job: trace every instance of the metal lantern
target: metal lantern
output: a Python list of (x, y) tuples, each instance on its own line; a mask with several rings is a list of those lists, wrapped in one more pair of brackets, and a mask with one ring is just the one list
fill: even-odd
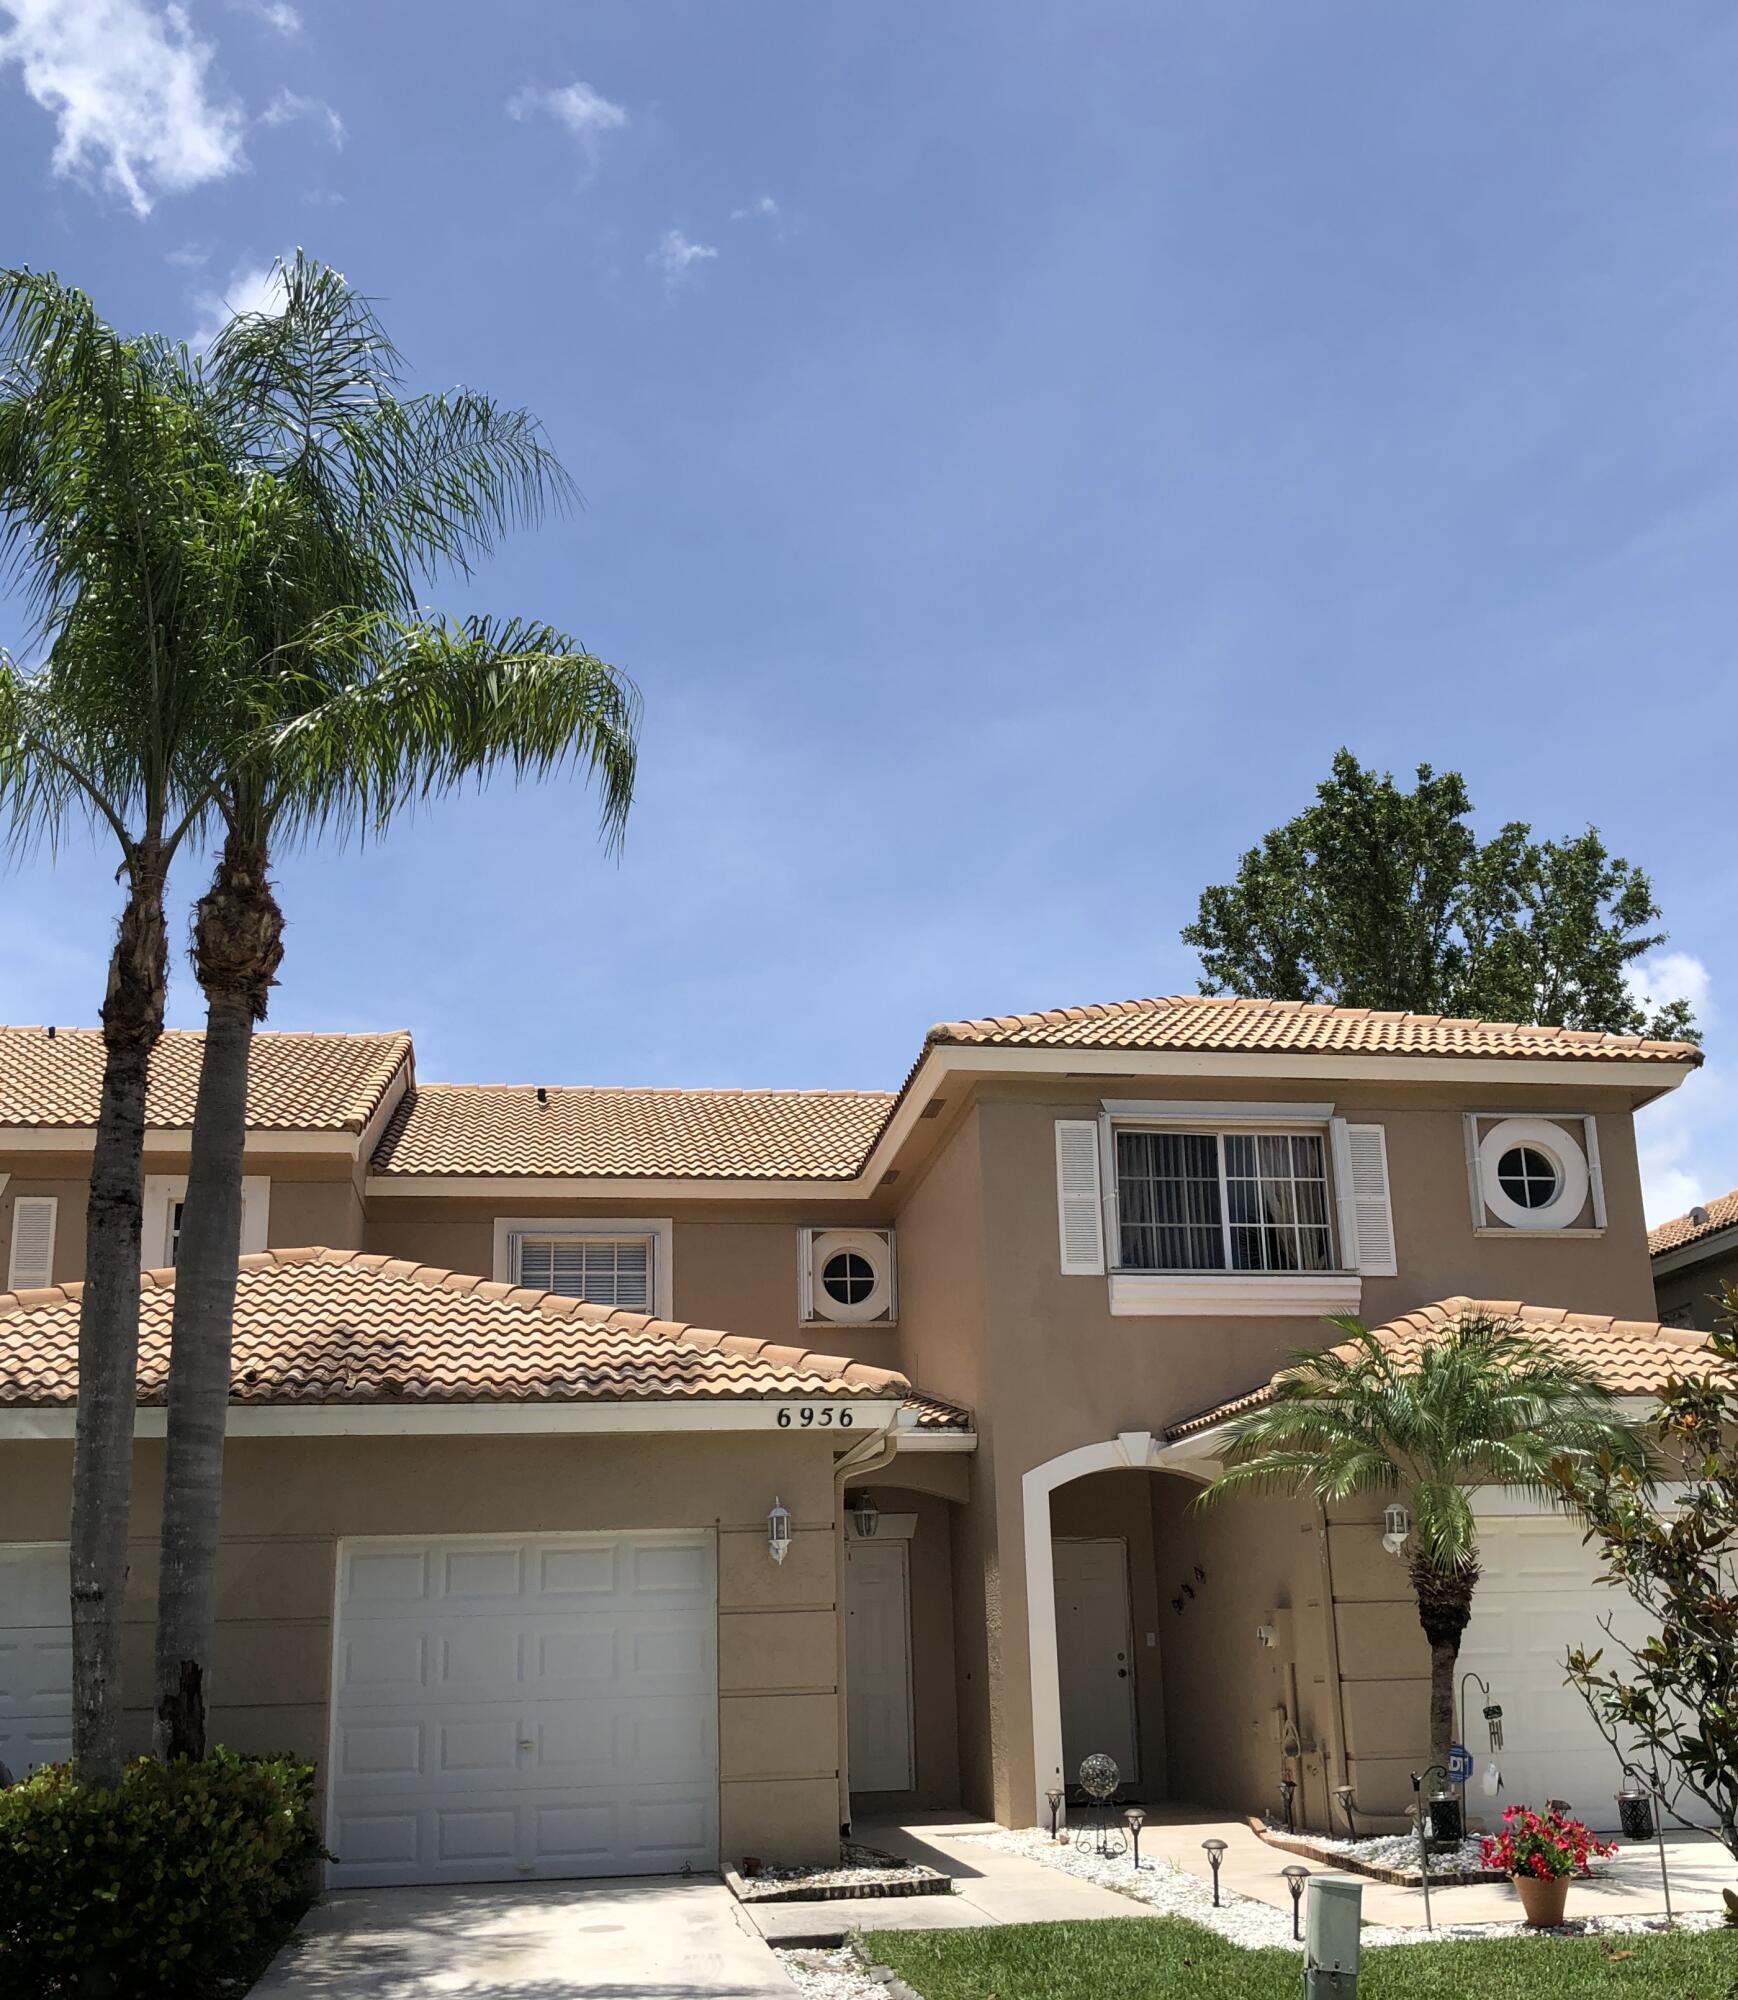
[(1290, 1890), (1293, 1906), (1293, 1928), (1294, 1940), (1302, 1942), (1301, 1915), (1301, 1903), (1305, 1885), (1312, 1871), (1299, 1864), (1287, 1865), (1281, 1872)]
[(1221, 1907), (1220, 1886), (1220, 1871), (1223, 1857), (1229, 1843), (1220, 1838), (1211, 1838), (1203, 1841), (1202, 1846), (1207, 1855), (1212, 1875), (1213, 1893), (1213, 1907)]
[(1460, 1844), (1464, 1833), (1464, 1820), (1460, 1799), (1450, 1790), (1445, 1788), (1432, 1793), (1427, 1806), (1427, 1824), (1429, 1840), (1443, 1845)]
[(792, 1517), (777, 1496), (768, 1516), (768, 1543), (769, 1553), (775, 1564), (782, 1564), (789, 1552), (792, 1540)]
[(1388, 1504), (1384, 1512), (1383, 1546), (1390, 1554), (1398, 1556), (1403, 1552), (1411, 1527), (1410, 1515), (1404, 1506), (1397, 1502)]
[(1634, 1841), (1652, 1840), (1654, 1834), (1654, 1817), (1652, 1798), (1644, 1791), (1621, 1791), (1616, 1796), (1620, 1820), (1620, 1830), (1624, 1839)]
[(865, 1489), (859, 1491), (854, 1497), (848, 1511), (854, 1534), (860, 1539), (873, 1539), (877, 1534), (880, 1520), (879, 1511), (870, 1493)]

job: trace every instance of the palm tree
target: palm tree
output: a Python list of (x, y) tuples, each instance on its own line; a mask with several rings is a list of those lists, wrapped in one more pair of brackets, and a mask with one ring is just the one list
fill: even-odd
[(120, 1779), (120, 1644), (130, 1503), (138, 1325), (143, 1129), (150, 1057), (163, 1028), (167, 963), (164, 893), (171, 861), (211, 808), (205, 776), (213, 567), (199, 528), (223, 465), (204, 424), (185, 354), (156, 339), (122, 339), (98, 318), (87, 298), (48, 275), (0, 270), (0, 580), (18, 585), (43, 659), (33, 672), (0, 654), (0, 810), (23, 845), (84, 818), (115, 840), (124, 895), (101, 1014), (105, 1060), (89, 1187), (70, 1540), (74, 1764), (84, 1781), (110, 1786)]
[(1352, 1317), (1332, 1319), (1347, 1341), (1326, 1351), (1298, 1351), (1269, 1401), (1232, 1421), (1226, 1468), (1205, 1492), (1203, 1502), (1249, 1491), (1279, 1491), (1329, 1506), (1363, 1494), (1391, 1495), (1410, 1512), (1413, 1538), (1407, 1565), (1430, 1655), (1429, 1737), (1431, 1762), (1446, 1766), (1453, 1737), (1456, 1664), (1480, 1572), (1472, 1489), (1489, 1486), (1559, 1497), (1551, 1466), (1586, 1462), (1606, 1452), (1616, 1461), (1645, 1467), (1645, 1450), (1621, 1422), (1613, 1399), (1581, 1368), (1529, 1337), (1518, 1323), (1472, 1308), (1446, 1324), (1420, 1347), (1386, 1342)]
[(208, 1007), (173, 1307), (156, 1652), (156, 1746), (164, 1756), (203, 1755), (215, 1616), (215, 1572), (237, 1267), (249, 1049), (281, 960), (283, 920), (268, 878), (273, 847), (314, 833), (381, 830), (399, 806), (501, 767), (536, 777), (572, 760), (598, 778), (606, 841), (618, 841), (633, 793), (638, 696), (618, 674), (551, 627), (510, 621), (451, 624), (418, 611), (416, 585), (446, 568), (465, 573), (501, 532), (567, 496), (566, 479), (531, 418), (468, 393), (401, 398), (398, 359), (368, 303), (335, 273), (299, 255), (278, 271), (280, 296), (270, 309), (236, 317), (216, 338), (201, 381), (233, 462), (246, 473), (236, 533), (224, 686), (230, 705), (215, 791), (223, 838), (211, 885), (195, 912), (192, 958)]

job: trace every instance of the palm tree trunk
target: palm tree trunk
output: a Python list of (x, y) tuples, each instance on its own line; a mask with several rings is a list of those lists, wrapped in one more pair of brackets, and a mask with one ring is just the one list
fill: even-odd
[(102, 1015), (105, 1064), (91, 1170), (79, 1342), (79, 1378), (71, 1511), (70, 1588), (73, 1653), (73, 1762), (76, 1776), (87, 1785), (112, 1789), (121, 1777), (121, 1642), (127, 1569), (137, 1371), (143, 1191), (143, 1142), (150, 1057), (162, 1031), (166, 995), (165, 872), (154, 837), (134, 851)]
[(1447, 1769), (1454, 1736), (1455, 1678), (1461, 1640), (1470, 1618), (1474, 1593), (1480, 1572), (1475, 1561), (1450, 1571), (1439, 1571), (1421, 1551), (1413, 1557), (1410, 1567), (1422, 1627), (1430, 1647), (1429, 1735), (1431, 1763)]
[(155, 1664), (156, 1748), (165, 1758), (204, 1756), (210, 1692), (224, 1448), (240, 1238), (247, 1085), (252, 1034), (282, 955), (282, 919), (267, 880), (265, 843), (231, 833), (194, 922), (194, 962), (209, 1008), (178, 1251), (170, 1363)]

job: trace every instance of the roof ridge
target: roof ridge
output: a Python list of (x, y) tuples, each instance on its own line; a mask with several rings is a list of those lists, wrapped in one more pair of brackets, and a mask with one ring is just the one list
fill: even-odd
[(896, 1094), (891, 1090), (859, 1087), (747, 1085), (667, 1085), (585, 1084), (482, 1081), (456, 1082), (417, 1079), (415, 1093), (478, 1094), (500, 1092), (563, 1092), (576, 1094), (667, 1097), (734, 1096), (889, 1099)]

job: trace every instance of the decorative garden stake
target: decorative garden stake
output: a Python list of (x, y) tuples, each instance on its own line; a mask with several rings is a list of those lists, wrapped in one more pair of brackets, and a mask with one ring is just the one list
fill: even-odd
[(1415, 1772), (1410, 1775), (1415, 1803), (1411, 1809), (1416, 1825), (1426, 1927), (1427, 1931), (1434, 1929), (1431, 1908), (1429, 1857), (1425, 1826), (1425, 1813), (1423, 1799), (1423, 1783), (1429, 1772), (1421, 1773)]
[(1301, 1915), (1301, 1905), (1305, 1885), (1312, 1871), (1299, 1864), (1285, 1866), (1282, 1872), (1289, 1888), (1293, 1904), (1293, 1933), (1295, 1941), (1302, 1942)]
[(1223, 1839), (1211, 1838), (1201, 1843), (1208, 1857), (1212, 1875), (1213, 1893), (1213, 1908), (1221, 1907), (1220, 1882), (1220, 1870), (1223, 1856), (1228, 1845)]
[(1665, 1906), (1666, 1927), (1673, 1928), (1674, 1922), (1670, 1901), (1669, 1882), (1663, 1836), (1664, 1800), (1656, 1795), (1654, 1816)]

